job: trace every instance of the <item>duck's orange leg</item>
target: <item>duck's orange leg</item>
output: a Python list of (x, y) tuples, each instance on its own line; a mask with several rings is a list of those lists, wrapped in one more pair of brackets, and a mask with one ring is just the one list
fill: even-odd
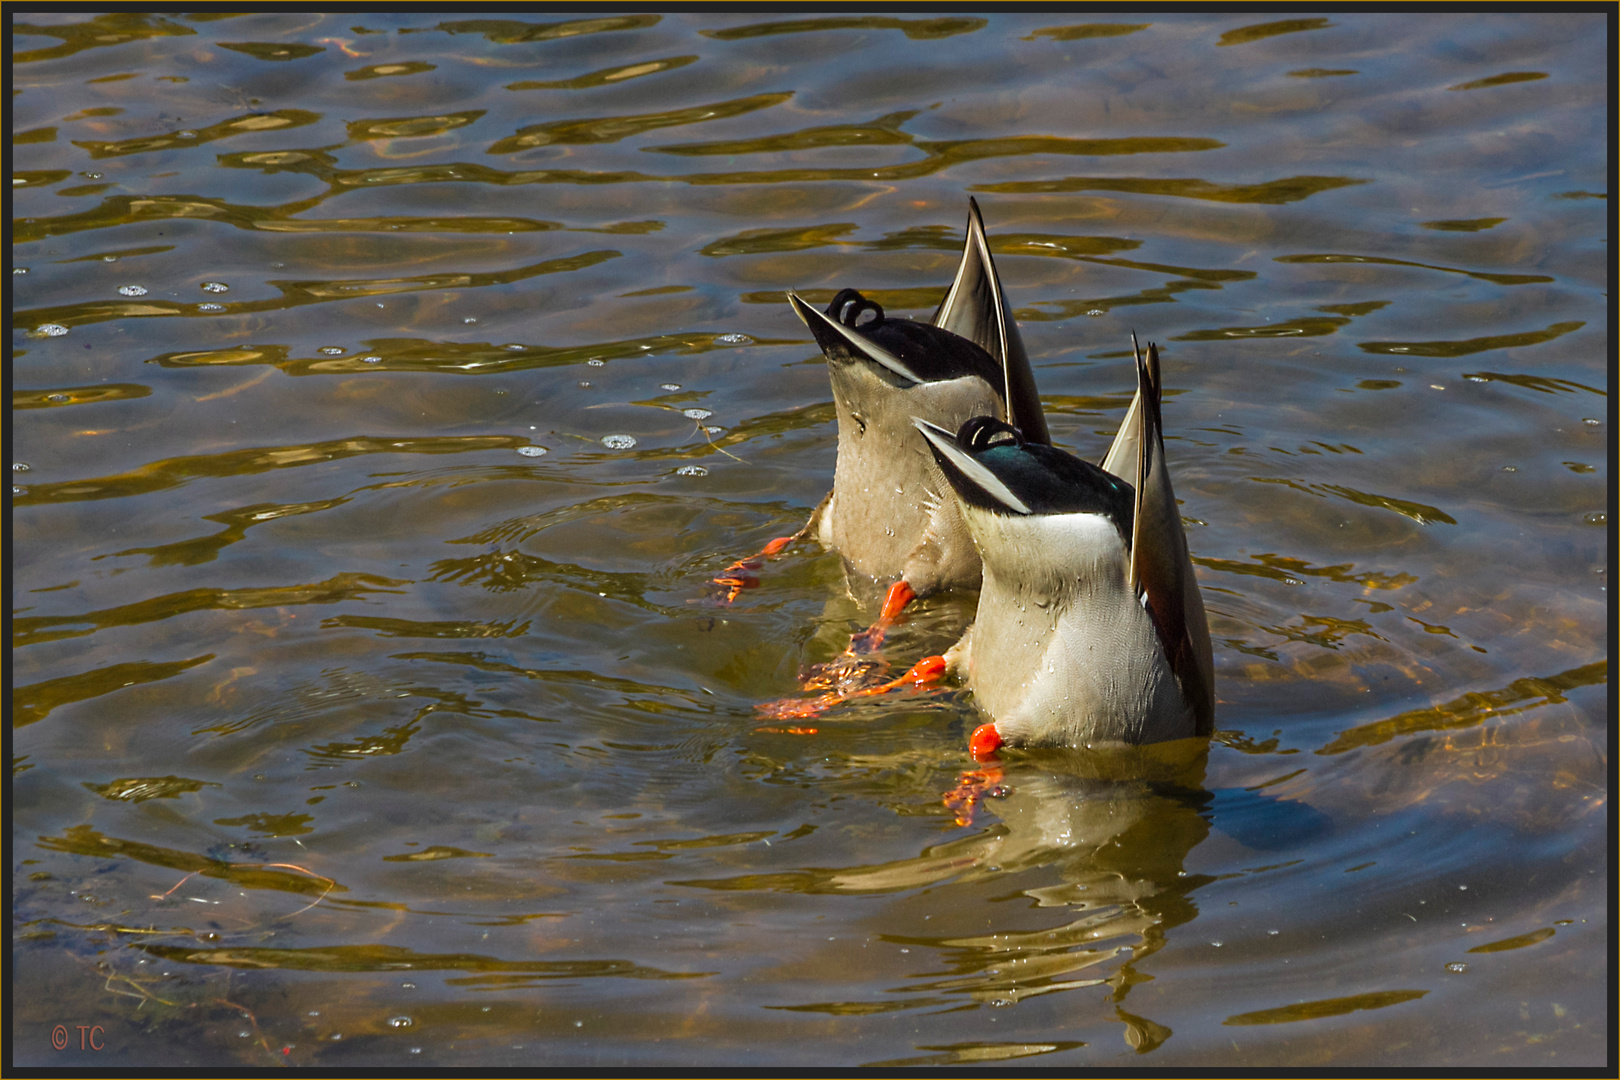
[(919, 660), (908, 671), (898, 678), (876, 687), (860, 690), (850, 696), (866, 696), (880, 694), (907, 686), (922, 689), (939, 680), (945, 673), (947, 664), (944, 655), (934, 655)]
[(859, 697), (879, 695), (907, 687), (925, 689), (942, 677), (946, 669), (946, 662), (943, 656), (935, 655), (920, 660), (898, 678), (875, 685), (859, 686), (858, 681), (863, 676), (870, 678), (871, 668), (851, 677), (847, 683), (814, 698), (804, 699), (788, 698), (755, 706), (760, 713), (775, 719), (800, 719), (817, 716), (836, 705)]
[(901, 579), (893, 584), (888, 590), (878, 619), (873, 625), (853, 636), (849, 648), (850, 653), (865, 653), (873, 651), (881, 645), (889, 629), (904, 609), (917, 595), (907, 581)]
[(715, 603), (729, 606), (744, 589), (756, 586), (759, 578), (753, 573), (760, 568), (764, 560), (776, 555), (799, 537), (795, 535), (773, 539), (756, 555), (736, 561), (710, 582), (716, 588), (714, 595)]
[(868, 628), (852, 636), (850, 643), (844, 652), (832, 661), (810, 667), (801, 677), (801, 686), (807, 690), (819, 689), (846, 682), (852, 670), (874, 666), (864, 657), (877, 650), (902, 611), (917, 596), (909, 584), (903, 579), (892, 584), (887, 593), (878, 619)]

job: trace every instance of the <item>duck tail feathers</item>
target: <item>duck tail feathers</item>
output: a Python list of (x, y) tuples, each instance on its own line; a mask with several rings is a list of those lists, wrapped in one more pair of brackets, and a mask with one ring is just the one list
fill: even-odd
[(992, 258), (978, 203), (971, 198), (963, 255), (955, 277), (932, 321), (934, 325), (975, 342), (999, 362), (1003, 373), (1003, 398), (1006, 405), (1007, 421), (1019, 429), (1026, 441), (1050, 445), (1051, 440), (1037, 392), (1027, 353), (1010, 311)]
[(1147, 605), (1167, 658), (1196, 720), (1197, 735), (1213, 733), (1213, 663), (1207, 621), (1167, 467), (1162, 435), (1161, 400), (1163, 392), (1158, 347), (1150, 342), (1145, 354), (1136, 349), (1137, 397), (1126, 419), (1136, 418), (1133, 437), (1136, 444), (1136, 496), (1129, 583), (1148, 599)]

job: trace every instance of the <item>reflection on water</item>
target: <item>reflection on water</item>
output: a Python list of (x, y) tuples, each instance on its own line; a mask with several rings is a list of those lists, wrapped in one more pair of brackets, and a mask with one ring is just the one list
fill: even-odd
[[(15, 1058), (60, 1066), (178, 1060), (205, 1066), (827, 1064), (1241, 1065), (1594, 1064), (1607, 1044), (1609, 391), (1606, 70), (1596, 14), (1087, 16), (198, 14), (28, 12), (13, 25), (12, 729)], [(1167, 447), (1216, 648), (1218, 732), (1212, 743), (1135, 756), (1022, 754), (979, 768), (964, 753), (977, 711), (959, 688), (865, 700), (789, 726), (757, 712), (871, 621), (876, 596), (847, 596), (838, 558), (798, 544), (768, 561), (730, 607), (714, 607), (704, 585), (732, 561), (801, 526), (832, 475), (836, 426), (824, 364), (784, 301), (856, 287), (894, 313), (926, 318), (955, 264), (966, 197), (977, 195), (1058, 444), (1096, 460), (1129, 401), (1128, 331), (1163, 345)], [(938, 596), (892, 631), (877, 662), (898, 670), (959, 637), (974, 598)], [(103, 1050), (51, 1044), (54, 1025), (101, 1025)]]
[[(1207, 835), (1209, 825), (1199, 814), (1202, 746), (1178, 749), (1191, 763), (1131, 762), (1113, 778), (1092, 759), (1036, 761), (994, 771), (992, 794), (1000, 824), (989, 831), (931, 847), (915, 858), (832, 873), (819, 883), (820, 888), (847, 893), (886, 892), (920, 888), (952, 880), (964, 886), (1037, 870), (1059, 882), (1023, 890), (1038, 908), (1061, 908), (1072, 920), (1047, 930), (995, 932), (958, 937), (887, 935), (886, 940), (927, 949), (947, 965), (946, 977), (888, 989), (889, 994), (929, 994), (933, 1004), (954, 1005), (958, 997), (998, 1007), (1043, 994), (1102, 985), (1112, 987), (1111, 1003), (1119, 1005), (1138, 978), (1132, 964), (1164, 947), (1165, 931), (1192, 918), (1196, 910), (1187, 897), (1209, 878), (1190, 876), (1181, 869), (1185, 855)], [(793, 1008), (855, 1014), (908, 1006), (898, 1001), (841, 1003)], [(1127, 1041), (1141, 1051), (1146, 1029), (1159, 1027), (1134, 1018), (1127, 1020)], [(1123, 954), (1130, 958), (1111, 973), (1091, 971)], [(709, 887), (739, 887), (740, 882), (712, 882)]]

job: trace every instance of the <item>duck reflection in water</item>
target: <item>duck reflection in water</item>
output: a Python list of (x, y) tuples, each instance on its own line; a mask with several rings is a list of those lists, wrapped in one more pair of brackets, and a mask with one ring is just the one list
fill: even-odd
[[(888, 942), (933, 950), (946, 966), (893, 991), (927, 996), (943, 1006), (962, 999), (999, 1007), (1055, 992), (1106, 986), (1104, 1004), (1125, 1027), (1124, 1040), (1139, 1052), (1150, 1052), (1172, 1035), (1171, 1028), (1126, 1011), (1130, 988), (1153, 977), (1136, 966), (1168, 944), (1173, 930), (1197, 918), (1196, 890), (1216, 879), (1184, 871), (1186, 856), (1216, 828), (1250, 848), (1273, 851), (1316, 842), (1332, 825), (1326, 817), (1302, 804), (1245, 791), (1207, 791), (1203, 784), (1209, 742), (1197, 738), (1104, 750), (1051, 750), (1031, 752), (981, 771), (997, 823), (968, 836), (927, 848), (914, 858), (832, 872), (820, 888), (841, 893), (885, 893), (927, 888), (950, 879), (957, 896), (1006, 900), (1008, 880), (1016, 880), (1030, 902), (1023, 916), (998, 916), (999, 927), (1010, 921), (1021, 928), (966, 935), (883, 935)], [(958, 821), (971, 820), (975, 808), (958, 803)]]

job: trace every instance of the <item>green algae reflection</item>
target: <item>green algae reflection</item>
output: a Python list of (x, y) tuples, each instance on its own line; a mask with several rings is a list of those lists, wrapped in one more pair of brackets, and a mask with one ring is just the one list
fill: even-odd
[(1607, 659), (1543, 678), (1533, 677), (1521, 678), (1498, 690), (1470, 692), (1433, 707), (1406, 711), (1390, 718), (1344, 730), (1332, 742), (1314, 752), (1321, 755), (1332, 755), (1363, 747), (1377, 745), (1397, 738), (1424, 732), (1449, 731), (1473, 727), (1543, 706), (1566, 701), (1568, 692), (1579, 688), (1604, 685), (1608, 681)]
[(1148, 28), (1153, 24), (1129, 24), (1092, 23), (1086, 24), (1040, 28), (1020, 40), (1033, 41), (1044, 38), (1053, 41), (1070, 41), (1125, 36)]
[(1492, 350), (1521, 347), (1544, 343), (1585, 326), (1585, 321), (1572, 321), (1552, 324), (1544, 330), (1502, 335), (1493, 335), (1452, 341), (1404, 342), (1364, 342), (1359, 344), (1360, 350), (1376, 354), (1455, 358)]
[(1546, 927), (1528, 933), (1470, 948), (1467, 952), (1475, 954), (1484, 954), (1514, 950), (1531, 946), (1555, 937), (1556, 931), (1554, 927)]
[[(510, 961), (474, 954), (431, 954), (391, 945), (337, 945), (313, 948), (188, 948), (179, 946), (137, 945), (149, 954), (174, 962), (240, 968), (327, 972), (459, 971), (483, 975), (522, 975), (525, 982), (590, 977), (613, 977), (643, 979), (690, 979), (711, 976), (714, 972), (672, 972), (620, 960)], [(460, 978), (446, 980), (453, 985), (496, 980)]]
[(1425, 990), (1398, 990), (1305, 1002), (1294, 1005), (1239, 1014), (1226, 1019), (1222, 1024), (1230, 1026), (1264, 1025), (1305, 1021), (1343, 1015), (1356, 1011), (1382, 1008), (1422, 998), (1429, 992)]
[(856, 16), (852, 17), (831, 17), (762, 23), (724, 29), (699, 31), (705, 37), (726, 41), (799, 33), (822, 32), (836, 30), (874, 30), (897, 29), (913, 40), (935, 40), (979, 30), (989, 24), (985, 18), (945, 18), (909, 20), (884, 16)]
[(1322, 192), (1370, 182), (1364, 179), (1330, 176), (1300, 175), (1254, 184), (1223, 184), (1195, 178), (1162, 179), (1153, 177), (1073, 177), (1051, 180), (1007, 182), (971, 185), (969, 191), (1008, 194), (1029, 194), (1096, 191), (1105, 191), (1184, 198), (1225, 203), (1278, 205), (1300, 201)]
[(51, 26), (20, 23), (12, 24), (12, 35), (53, 37), (61, 40), (59, 45), (13, 53), (12, 58), (14, 65), (65, 58), (86, 49), (109, 47), (162, 36), (196, 35), (196, 30), (159, 16), (142, 13), (108, 13), (84, 23)]
[(1230, 46), (1243, 44), (1275, 36), (1306, 31), (1328, 28), (1333, 25), (1325, 17), (1276, 21), (1244, 27), (1225, 32), (1217, 42), (1217, 46)]

